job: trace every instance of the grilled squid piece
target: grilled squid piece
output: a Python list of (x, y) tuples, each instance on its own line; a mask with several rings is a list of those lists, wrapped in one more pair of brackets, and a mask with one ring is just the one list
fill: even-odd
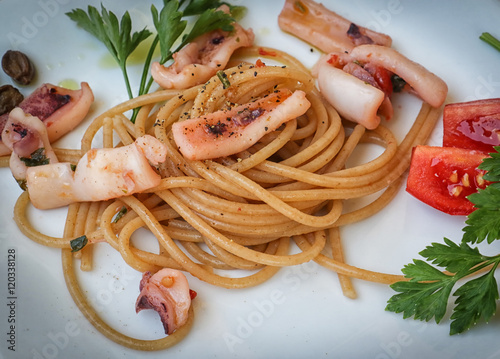
[(342, 117), (350, 121), (358, 123), (369, 129), (373, 129), (377, 127), (381, 120), (378, 111), (385, 97), (383, 91), (363, 81), (352, 75), (325, 62), (317, 68), (318, 85), (322, 94), (327, 100), (338, 112)]
[[(29, 96), (24, 99), (19, 106), (24, 112), (39, 118), (44, 123), (47, 128), (47, 135), (51, 144), (76, 127), (86, 116), (94, 99), (92, 91), (87, 82), (81, 82), (81, 90), (71, 90), (46, 83), (39, 87)], [(3, 142), (3, 134), (0, 143), (0, 156), (9, 154), (11, 150)], [(0, 115), (0, 132), (1, 134), (8, 118), (8, 114)]]
[(326, 8), (322, 5), (311, 0), (286, 0), (285, 4), (278, 18), (278, 23), (281, 29), (315, 46), (326, 53), (334, 51), (349, 51), (356, 46), (363, 44), (377, 44), (385, 46), (391, 46), (392, 40), (389, 36), (357, 25)]
[(446, 83), (436, 75), (425, 68), (421, 65), (409, 59), (394, 49), (388, 47), (373, 45), (363, 45), (355, 47), (350, 53), (350, 56), (356, 61), (363, 63), (370, 63), (376, 66), (382, 67), (401, 77), (422, 100), (437, 108), (443, 104), (446, 98), (448, 90)]
[(153, 309), (157, 311), (164, 326), (165, 334), (171, 334), (177, 329), (183, 326), (187, 321), (192, 299), (196, 296), (196, 292), (190, 290), (188, 282), (184, 274), (180, 271), (168, 268), (164, 268), (153, 275), (149, 272), (145, 272), (140, 283), (140, 293), (136, 302), (136, 312), (146, 309)]
[(55, 163), (34, 167), (29, 167), (26, 172), (26, 184), (32, 204), (37, 208), (42, 209), (57, 208), (74, 202), (95, 201), (107, 200), (133, 194), (157, 186), (161, 181), (161, 177), (152, 167), (164, 161), (167, 153), (166, 147), (157, 139), (149, 135), (145, 135), (136, 139), (132, 144), (122, 147), (98, 149), (91, 149), (80, 160), (73, 170), (71, 163)]
[(46, 127), (42, 121), (38, 118), (25, 113), (21, 108), (15, 108), (8, 114), (8, 118), (3, 130), (2, 135), (3, 142), (6, 147), (11, 153), (9, 164), (11, 171), (14, 177), (22, 187), (26, 177), (26, 173), (29, 166), (35, 166), (59, 162), (51, 146), (48, 136)]
[(343, 52), (332, 52), (322, 57), (314, 67), (313, 74), (317, 78), (320, 91), (330, 104), (336, 108), (340, 115), (349, 120), (363, 125), (368, 129), (373, 129), (377, 127), (383, 117), (389, 120), (392, 116), (393, 110), (390, 98), (393, 91), (393, 79), (398, 78), (403, 85), (433, 107), (440, 107), (445, 101), (448, 89), (446, 83), (440, 78), (417, 63), (412, 61), (392, 48), (378, 45), (359, 45), (347, 53)]
[[(254, 40), (254, 35), (252, 29), (246, 30), (235, 22), (231, 25), (235, 28), (233, 32), (226, 32), (219, 29), (203, 35), (197, 38), (178, 52), (173, 55), (174, 62), (170, 66), (166, 67), (157, 62), (152, 63), (151, 74), (153, 78), (162, 88), (169, 89), (183, 89), (204, 83), (225, 67), (234, 51), (241, 47), (247, 47), (252, 45)], [(218, 9), (227, 12), (229, 8), (224, 5)]]
[(227, 156), (238, 153), (249, 148), (267, 133), (273, 131), (286, 122), (304, 114), (310, 106), (305, 93), (299, 90), (292, 93), (290, 90), (285, 89), (270, 94), (258, 100), (226, 110), (220, 110), (204, 116), (174, 123), (172, 127), (173, 137), (180, 151), (187, 159), (194, 160), (210, 159)]

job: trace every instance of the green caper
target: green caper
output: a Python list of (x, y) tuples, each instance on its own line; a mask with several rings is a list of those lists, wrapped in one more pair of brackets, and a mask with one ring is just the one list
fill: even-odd
[(0, 87), (0, 115), (10, 112), (14, 107), (18, 106), (20, 102), (24, 99), (24, 96), (20, 93), (18, 89), (10, 85), (4, 85)]
[(2, 58), (2, 67), (5, 73), (18, 83), (22, 85), (26, 85), (30, 84), (33, 79), (35, 75), (35, 68), (33, 64), (27, 56), (23, 53), (19, 51), (8, 50)]

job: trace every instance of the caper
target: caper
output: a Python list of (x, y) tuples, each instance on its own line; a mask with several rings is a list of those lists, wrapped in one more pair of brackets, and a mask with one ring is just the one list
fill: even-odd
[(20, 102), (24, 99), (24, 96), (20, 93), (18, 89), (10, 85), (4, 85), (0, 87), (0, 115), (10, 112), (14, 107), (18, 106)]
[(34, 77), (35, 73), (35, 68), (33, 64), (27, 56), (23, 53), (19, 51), (8, 50), (2, 58), (2, 67), (5, 73), (10, 76), (13, 80), (22, 85), (26, 85), (30, 84)]

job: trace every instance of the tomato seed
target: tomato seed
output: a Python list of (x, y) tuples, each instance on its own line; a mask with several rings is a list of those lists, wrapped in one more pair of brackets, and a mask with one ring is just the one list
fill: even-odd
[(459, 182), (458, 181), (458, 174), (456, 170), (454, 171), (453, 171), (449, 178), (450, 182), (455, 183)]
[(466, 187), (470, 187), (470, 184), (468, 172), (467, 174), (466, 172), (462, 178), (462, 184)]

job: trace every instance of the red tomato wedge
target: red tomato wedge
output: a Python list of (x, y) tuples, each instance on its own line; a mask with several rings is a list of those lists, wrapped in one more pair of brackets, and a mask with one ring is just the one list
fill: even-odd
[(493, 146), (500, 146), (500, 98), (494, 98), (460, 103), (448, 104), (444, 107), (443, 116), (443, 124), (444, 128), (443, 139), (443, 147), (457, 147), (469, 149), (473, 149), (489, 153), (493, 151)]
[(477, 168), (488, 154), (479, 151), (450, 147), (416, 146), (413, 150), (406, 190), (417, 199), (443, 212), (453, 215), (468, 215), (475, 209), (473, 204), (466, 197), (471, 194), (477, 192), (478, 188), (484, 189), (489, 182), (483, 179), (484, 171)]

